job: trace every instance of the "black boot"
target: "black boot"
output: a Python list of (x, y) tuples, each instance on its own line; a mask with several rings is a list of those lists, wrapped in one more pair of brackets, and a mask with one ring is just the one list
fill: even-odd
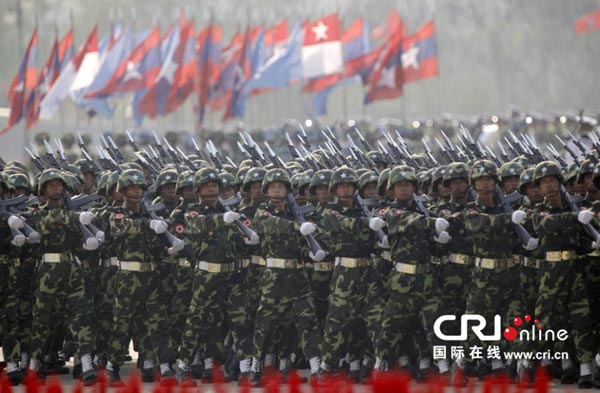
[(584, 375), (580, 376), (578, 382), (577, 382), (579, 390), (580, 389), (589, 389), (593, 387), (592, 374), (587, 374), (589, 375)]
[(114, 366), (113, 367), (112, 369), (106, 369), (106, 373), (107, 379), (109, 386), (114, 387), (124, 387), (125, 385), (122, 381), (119, 372), (120, 371), (118, 367)]

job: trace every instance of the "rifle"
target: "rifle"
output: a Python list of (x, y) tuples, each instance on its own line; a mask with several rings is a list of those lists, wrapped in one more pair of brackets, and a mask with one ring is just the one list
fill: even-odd
[(558, 135), (555, 135), (556, 138), (566, 151), (570, 154), (573, 159), (577, 164), (579, 167), (580, 163), (578, 157), (578, 156)]
[(44, 165), (35, 146), (31, 145), (32, 149), (35, 153), (35, 154), (25, 146), (24, 148), (30, 156), (33, 163), (40, 172), (43, 172), (44, 168)]
[(126, 135), (127, 133), (129, 143), (135, 152), (136, 151), (141, 151), (141, 150), (136, 143), (132, 135), (129, 130), (126, 130)]
[[(9, 199), (0, 200), (0, 210), (19, 217), (23, 220), (24, 224), (23, 229), (24, 234), (30, 244), (39, 242), (40, 234), (24, 221), (22, 212), (16, 207), (26, 205), (37, 200), (38, 198), (22, 195), (20, 196)], [(19, 235), (23, 235), (23, 233), (18, 229), (10, 228), (12, 238)]]
[(354, 127), (354, 129), (358, 136), (363, 147), (367, 152), (373, 150), (373, 149), (365, 139), (357, 127)]
[(159, 152), (162, 163), (166, 163), (168, 162), (167, 157), (168, 159), (168, 155), (163, 146), (161, 141), (155, 131), (153, 131), (153, 134), (158, 152)]
[[(583, 153), (585, 157), (591, 160), (594, 164), (598, 164), (598, 158), (591, 152), (580, 142), (578, 138), (576, 138), (569, 130), (569, 134), (570, 136), (572, 141), (579, 150)], [(589, 134), (592, 135), (592, 133)]]
[[(359, 192), (356, 191), (353, 198), (354, 204), (361, 209), (362, 215), (365, 217), (373, 217), (371, 209), (375, 204), (375, 200), (366, 200), (360, 196)], [(385, 237), (385, 233), (381, 228), (377, 232), (377, 236), (379, 243), (383, 242)]]
[[(306, 222), (304, 215), (305, 213), (302, 212), (295, 199), (292, 191), (290, 190), (286, 196), (286, 201), (290, 210), (294, 216), (296, 221), (300, 223)], [(325, 252), (312, 234), (305, 236), (307, 242), (313, 255), (317, 255), (317, 252)], [(266, 146), (269, 152), (269, 157), (272, 163), (275, 168), (285, 168), (285, 166), (282, 166), (280, 159), (276, 155), (272, 149), (267, 145)]]

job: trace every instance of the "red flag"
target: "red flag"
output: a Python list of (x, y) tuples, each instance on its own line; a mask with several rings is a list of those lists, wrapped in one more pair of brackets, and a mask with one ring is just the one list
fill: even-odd
[(37, 80), (36, 56), (38, 38), (37, 33), (37, 26), (36, 26), (29, 43), (17, 73), (9, 89), (8, 96), (11, 103), (11, 110), (8, 123), (0, 133), (4, 133), (18, 123), (24, 115), (25, 99), (27, 90), (35, 87)]
[(199, 32), (197, 39), (197, 87), (198, 105), (197, 109), (198, 115), (198, 124), (202, 124), (204, 117), (206, 105), (209, 99), (211, 88), (217, 83), (219, 76), (219, 70), (218, 66), (220, 51), (220, 47), (222, 39), (222, 28), (219, 26), (214, 26), (212, 20), (207, 28)]
[(589, 13), (585, 14), (576, 20), (574, 24), (574, 28), (575, 32), (579, 34), (583, 34), (600, 29), (600, 8)]
[(419, 28), (416, 33), (402, 40), (402, 61), (404, 72), (404, 81), (409, 82), (436, 76), (438, 75), (438, 64), (437, 47), (434, 21), (432, 19)]
[(303, 77), (307, 79), (317, 77), (338, 73), (343, 71), (343, 60), (340, 23), (337, 14), (332, 14), (313, 22), (307, 23), (304, 27), (304, 39), (302, 49), (302, 55)]
[(398, 34), (388, 39), (381, 51), (381, 55), (374, 67), (374, 71), (370, 74), (369, 81), (370, 88), (365, 97), (365, 104), (378, 100), (395, 98), (403, 94), (404, 74), (402, 64), (402, 37)]
[(73, 31), (72, 29), (68, 32), (67, 32), (60, 42), (59, 46), (58, 55), (59, 62), (60, 66), (60, 72), (64, 69), (67, 63), (71, 60), (74, 55), (75, 51), (73, 35)]

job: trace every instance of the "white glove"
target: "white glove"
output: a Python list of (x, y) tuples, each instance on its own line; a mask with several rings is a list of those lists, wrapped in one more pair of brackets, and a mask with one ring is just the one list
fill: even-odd
[(241, 216), (239, 213), (232, 211), (228, 211), (223, 214), (223, 218), (226, 223), (230, 224), (234, 222), (235, 220), (239, 220)]
[(315, 253), (317, 254), (313, 254), (311, 250), (309, 253), (309, 256), (312, 260), (316, 262), (320, 262), (326, 257), (327, 253), (323, 250), (319, 250)]
[(444, 244), (448, 243), (451, 239), (451, 238), (448, 233), (449, 232), (443, 231), (439, 233), (439, 235), (434, 237), (434, 241), (440, 244)]
[(32, 244), (34, 244), (39, 243), (40, 239), (40, 235), (37, 231), (33, 231), (31, 232), (30, 232), (28, 237), (27, 238), (27, 243)]
[(157, 234), (161, 234), (167, 231), (168, 227), (168, 226), (167, 222), (163, 220), (159, 220), (155, 219), (150, 221), (150, 228)]
[(260, 240), (259, 236), (254, 232), (252, 232), (250, 239), (246, 238), (244, 238), (244, 243), (248, 245), (255, 245), (259, 244), (259, 240)]
[(449, 226), (449, 223), (446, 219), (442, 218), (437, 218), (435, 222), (435, 230), (438, 235), (442, 232), (447, 230)]
[(175, 239), (173, 242), (172, 246), (167, 249), (168, 254), (172, 256), (173, 256), (179, 253), (184, 247), (184, 241), (183, 241), (179, 239)]
[(382, 241), (377, 243), (380, 248), (387, 248), (391, 247), (389, 245), (388, 237), (387, 235), (383, 237)]
[(586, 225), (591, 221), (595, 214), (592, 212), (588, 210), (583, 210), (578, 213), (578, 220), (581, 224)]
[(317, 227), (314, 223), (308, 222), (303, 222), (300, 227), (300, 231), (303, 236), (306, 236), (310, 234), (314, 233)]
[(94, 217), (95, 217), (93, 213), (87, 212), (81, 212), (79, 216), (79, 222), (83, 225), (89, 225), (92, 221)]
[(102, 231), (97, 231), (95, 235), (95, 236), (99, 243), (103, 243), (105, 240), (105, 233)]
[(20, 217), (13, 215), (11, 215), (8, 220), (8, 224), (10, 228), (16, 229), (20, 229), (24, 227), (24, 220)]
[(536, 238), (530, 238), (528, 241), (527, 245), (524, 245), (524, 248), (529, 251), (531, 251), (537, 248), (539, 244), (539, 240)]
[(83, 247), (85, 250), (92, 251), (97, 249), (99, 245), (98, 240), (94, 237), (91, 237), (87, 238), (83, 245)]
[(369, 220), (369, 225), (370, 229), (376, 232), (382, 229), (385, 224), (385, 221), (378, 217), (374, 217)]
[(513, 212), (511, 218), (513, 223), (518, 225), (523, 224), (524, 220), (525, 221), (527, 214), (526, 212), (519, 210), (517, 210)]
[(17, 247), (20, 247), (24, 245), (26, 241), (26, 237), (24, 235), (20, 234), (14, 236), (11, 241), (11, 244)]

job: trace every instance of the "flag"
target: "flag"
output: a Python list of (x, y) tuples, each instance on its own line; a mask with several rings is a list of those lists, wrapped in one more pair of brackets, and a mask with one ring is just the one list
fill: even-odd
[(65, 35), (62, 39), (59, 44), (58, 53), (58, 58), (61, 72), (71, 60), (75, 54), (75, 51), (73, 35), (73, 29), (71, 29)]
[(222, 27), (213, 25), (212, 20), (208, 27), (200, 31), (197, 37), (197, 72), (196, 85), (198, 101), (198, 105), (196, 109), (198, 113), (199, 124), (202, 124), (204, 117), (206, 105), (209, 99), (211, 89), (217, 82), (219, 75), (218, 60), (219, 62), (220, 49), (222, 38)]
[(343, 70), (343, 58), (339, 19), (337, 14), (333, 14), (307, 24), (304, 27), (304, 39), (301, 53), (302, 59), (303, 77), (307, 79), (327, 75), (338, 73)]
[(265, 61), (271, 58), (280, 54), (284, 51), (288, 41), (289, 35), (287, 19), (285, 19), (280, 22), (274, 26), (266, 30), (264, 36), (264, 59)]
[(8, 97), (11, 104), (11, 109), (7, 125), (2, 129), (1, 134), (7, 131), (19, 122), (24, 115), (24, 110), (26, 99), (27, 89), (31, 89), (35, 87), (37, 80), (37, 70), (36, 65), (37, 51), (38, 35), (36, 26), (20, 64), (18, 71), (11, 84), (8, 93)]
[(600, 29), (600, 8), (593, 11), (583, 15), (574, 22), (574, 28), (575, 32), (579, 34), (583, 34)]
[(211, 110), (216, 111), (221, 110), (227, 103), (229, 101), (233, 86), (234, 73), (236, 69), (245, 35), (237, 32), (232, 38), (229, 44), (224, 47), (221, 52), (218, 65), (219, 71), (218, 79), (211, 91), (209, 103)]
[(364, 99), (366, 105), (376, 100), (389, 99), (395, 98), (402, 95), (403, 91), (404, 77), (404, 73), (402, 59), (403, 54), (402, 49), (402, 37), (398, 35), (390, 37), (381, 50), (380, 57), (374, 66), (373, 71), (369, 77), (369, 83), (370, 87)]
[(69, 61), (48, 93), (40, 103), (40, 118), (50, 118), (58, 111), (62, 102), (69, 94), (71, 86), (84, 59), (88, 53), (98, 52), (97, 27), (94, 27), (84, 43), (81, 47), (76, 55)]
[(416, 33), (402, 40), (402, 63), (404, 70), (404, 81), (409, 82), (432, 77), (438, 75), (438, 67), (437, 46), (436, 42), (434, 21), (430, 20), (418, 29)]
[(182, 27), (181, 32), (180, 42), (177, 49), (174, 54), (175, 61), (178, 67), (175, 73), (173, 81), (167, 100), (166, 114), (170, 113), (177, 109), (187, 98), (194, 88), (195, 75), (196, 71), (195, 54), (195, 48), (196, 44), (194, 32), (194, 22), (190, 21)]

